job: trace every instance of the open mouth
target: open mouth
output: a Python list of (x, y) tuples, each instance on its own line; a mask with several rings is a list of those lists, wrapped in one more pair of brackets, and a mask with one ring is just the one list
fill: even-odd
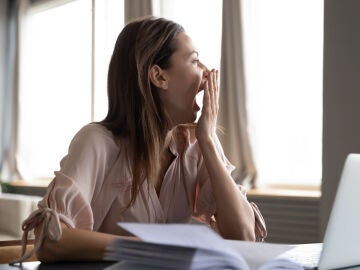
[(199, 111), (200, 109), (199, 104), (198, 106), (197, 102), (195, 98), (194, 105), (195, 106), (193, 106), (195, 111)]
[(199, 111), (201, 109), (203, 102), (203, 96), (204, 92), (202, 90), (200, 91), (196, 94), (194, 102), (194, 106), (193, 106), (196, 111)]
[(202, 80), (199, 86), (194, 100), (194, 104), (193, 106), (194, 110), (198, 112), (201, 108), (203, 103), (203, 97), (205, 84), (206, 80), (202, 79)]

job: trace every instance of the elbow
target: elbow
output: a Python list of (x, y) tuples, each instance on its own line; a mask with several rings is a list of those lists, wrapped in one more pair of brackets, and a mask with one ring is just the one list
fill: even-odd
[(256, 220), (244, 222), (242, 218), (237, 219), (239, 220), (232, 219), (226, 223), (221, 222), (222, 219), (218, 218), (216, 224), (216, 228), (218, 232), (222, 237), (226, 239), (233, 240), (249, 241), (256, 242), (255, 221)]
[(256, 240), (255, 224), (255, 220), (252, 222), (248, 222), (250, 223), (244, 224), (244, 226), (242, 232), (241, 231), (242, 239), (240, 240), (255, 242)]
[(244, 241), (248, 241), (255, 242), (256, 240), (255, 230), (253, 228), (249, 228), (243, 232), (243, 239)]
[(254, 242), (256, 241), (256, 237), (254, 229), (250, 226), (246, 226), (242, 229), (240, 229), (238, 228), (232, 231), (227, 231), (221, 230), (219, 227), (222, 237), (226, 239), (233, 240), (249, 241)]
[(255, 242), (256, 240), (255, 232), (253, 228), (249, 227), (250, 228), (247, 228), (241, 231), (239, 235), (237, 237), (238, 240), (246, 241)]

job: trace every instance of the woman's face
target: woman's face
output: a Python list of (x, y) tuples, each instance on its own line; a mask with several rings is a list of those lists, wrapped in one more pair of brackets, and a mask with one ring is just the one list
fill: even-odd
[(207, 71), (204, 65), (200, 62), (198, 53), (194, 48), (191, 38), (184, 32), (180, 32), (175, 39), (176, 45), (176, 50), (170, 58), (170, 67), (164, 71), (168, 82), (167, 89), (160, 91), (160, 97), (164, 107), (169, 116), (173, 126), (180, 124), (193, 123), (196, 119), (197, 113), (200, 109), (196, 102), (196, 94), (203, 89), (203, 87)]

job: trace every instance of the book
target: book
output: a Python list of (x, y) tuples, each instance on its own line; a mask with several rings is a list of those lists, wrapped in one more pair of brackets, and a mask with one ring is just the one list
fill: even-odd
[(300, 263), (285, 255), (297, 245), (292, 245), (272, 244), (225, 240), (206, 225), (190, 224), (154, 224), (132, 223), (118, 223), (118, 225), (133, 235), (138, 237), (138, 239), (130, 239), (118, 238), (111, 242), (107, 248), (106, 254), (104, 259), (111, 261), (120, 261), (108, 267), (107, 270), (120, 269), (187, 269), (191, 270), (212, 269), (237, 269), (246, 270), (259, 269), (263, 270), (272, 269), (305, 269)]

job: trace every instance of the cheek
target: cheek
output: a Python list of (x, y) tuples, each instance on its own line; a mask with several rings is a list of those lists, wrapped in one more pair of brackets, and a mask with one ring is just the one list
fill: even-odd
[(180, 72), (178, 72), (178, 75), (174, 81), (173, 79), (170, 88), (174, 91), (172, 91), (177, 100), (192, 99), (190, 100), (194, 99), (194, 98), (197, 93), (201, 83), (202, 79), (202, 73), (199, 69), (195, 68), (188, 68)]
[(184, 81), (186, 81), (188, 85), (188, 88), (189, 92), (194, 93), (194, 92), (197, 93), (197, 89), (198, 90), (202, 80), (202, 73), (197, 70), (193, 70), (191, 73), (189, 72), (186, 79), (184, 77)]

